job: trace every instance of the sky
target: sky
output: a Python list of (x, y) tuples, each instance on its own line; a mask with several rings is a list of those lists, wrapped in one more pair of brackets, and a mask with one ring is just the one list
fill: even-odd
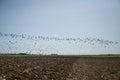
[[(108, 40), (116, 41), (120, 42), (120, 36), (119, 38), (120, 30), (120, 0), (0, 0), (0, 32), (5, 33), (25, 34), (30, 35), (37, 35), (61, 37), (73, 37), (77, 38), (78, 37), (82, 38), (87, 37), (98, 38)], [(63, 50), (72, 53), (77, 52), (75, 51), (82, 53), (93, 53), (91, 52), (98, 53), (110, 53), (108, 52), (116, 53), (120, 53), (120, 45), (116, 47), (112, 47), (112, 49), (104, 50), (100, 48), (97, 51), (90, 48), (85, 48), (78, 50), (74, 49), (75, 48), (79, 49), (77, 45), (73, 48), (69, 46), (63, 45), (68, 43), (62, 43), (60, 44), (69, 48)], [(2, 40), (1, 42), (1, 48), (6, 48), (2, 46), (5, 45), (6, 44), (2, 44)], [(55, 42), (50, 42), (51, 45), (55, 44)], [(46, 41), (43, 45), (47, 45)], [(22, 41), (25, 43), (26, 45), (26, 41)], [(42, 43), (44, 42), (40, 42), (40, 44)], [(61, 49), (60, 47), (57, 49)], [(73, 49), (72, 51), (69, 50)]]

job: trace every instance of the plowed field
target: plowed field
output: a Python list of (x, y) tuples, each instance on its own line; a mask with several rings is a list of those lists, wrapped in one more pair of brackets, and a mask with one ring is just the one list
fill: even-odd
[(0, 59), (0, 80), (120, 80), (120, 58), (89, 58), (73, 57), (57, 56), (23, 56), (19, 57), (9, 56), (1, 56)]

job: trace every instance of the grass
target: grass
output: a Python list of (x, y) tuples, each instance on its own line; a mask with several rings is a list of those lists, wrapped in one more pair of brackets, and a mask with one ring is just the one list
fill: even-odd
[(30, 56), (30, 54), (20, 54), (8, 53), (0, 53), (0, 56)]
[(52, 56), (50, 57), (54, 56), (52, 57), (56, 56), (55, 57), (61, 56), (66, 57), (76, 57), (89, 58), (120, 58), (120, 54), (111, 54), (97, 55), (68, 55), (70, 54), (66, 55), (62, 55), (54, 54), (46, 55), (36, 54), (32, 54), (20, 53), (16, 54), (12, 53), (0, 53), (0, 56), (13, 56), (17, 57), (22, 56)]

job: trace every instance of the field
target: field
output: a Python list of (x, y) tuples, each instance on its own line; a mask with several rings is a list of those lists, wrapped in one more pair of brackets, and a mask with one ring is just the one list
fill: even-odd
[(116, 56), (79, 56), (59, 56), (55, 55), (51, 56), (34, 56), (36, 55), (31, 56), (27, 55), (28, 56), (22, 55), (11, 55), (3, 56), (5, 55), (0, 55), (0, 80), (120, 80), (120, 58)]

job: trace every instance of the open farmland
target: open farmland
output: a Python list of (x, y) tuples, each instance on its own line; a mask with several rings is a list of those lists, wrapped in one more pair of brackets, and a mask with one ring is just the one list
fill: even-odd
[(70, 56), (0, 56), (0, 80), (120, 80), (120, 58), (97, 58), (93, 57), (89, 58), (88, 57)]
[(66, 57), (51, 57), (53, 56), (49, 57), (45, 56), (46, 57), (35, 56), (31, 56), (23, 57), (25, 56), (19, 57), (12, 57), (8, 56), (10, 57), (0, 57), (0, 77), (1, 79), (12, 80), (65, 80), (69, 73), (72, 69), (72, 65), (77, 59), (78, 58)]

